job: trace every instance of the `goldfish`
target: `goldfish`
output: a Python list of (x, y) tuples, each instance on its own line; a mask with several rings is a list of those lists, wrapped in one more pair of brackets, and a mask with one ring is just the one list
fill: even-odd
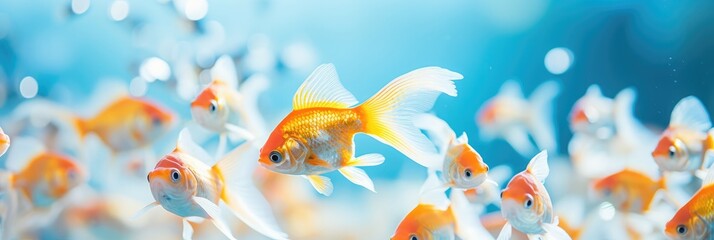
[(479, 186), (488, 179), (488, 172), (489, 168), (481, 156), (468, 142), (468, 137), (464, 131), (461, 136), (457, 138), (455, 133), (449, 125), (443, 120), (433, 115), (427, 114), (418, 115), (414, 123), (419, 128), (426, 130), (430, 137), (436, 139), (442, 139), (438, 145), (437, 149), (440, 149), (442, 163), (439, 171), (442, 172), (442, 180), (446, 186), (463, 189), (471, 189)]
[(332, 194), (333, 188), (330, 178), (319, 175), (336, 170), (352, 182), (374, 192), (374, 185), (368, 175), (358, 167), (379, 165), (385, 160), (381, 154), (371, 154), (355, 157), (353, 137), (356, 133), (365, 133), (394, 148), (421, 165), (438, 169), (439, 164), (435, 149), (426, 137), (414, 126), (412, 119), (416, 114), (425, 112), (431, 108), (440, 93), (456, 96), (456, 89), (453, 80), (459, 80), (463, 78), (460, 74), (438, 67), (420, 68), (396, 78), (365, 102), (359, 105), (355, 97), (341, 85), (336, 70), (332, 64), (324, 64), (317, 67), (298, 89), (293, 99), (293, 110), (273, 130), (260, 150), (259, 161), (262, 166), (279, 173), (305, 176), (316, 190), (326, 196)]
[(529, 99), (524, 98), (519, 85), (509, 80), (501, 88), (498, 95), (488, 100), (477, 112), (476, 121), (481, 133), (482, 138), (489, 139), (500, 137), (504, 139), (521, 155), (528, 156), (534, 153), (536, 149), (529, 139), (529, 135), (534, 139), (537, 147), (555, 152), (557, 148), (552, 109), (553, 99), (557, 96), (560, 87), (556, 82), (550, 81), (542, 84), (534, 90)]
[[(83, 169), (72, 159), (62, 154), (51, 152), (42, 152), (29, 159), (19, 171), (10, 174), (8, 182), (9, 189), (18, 191), (35, 207), (45, 208), (49, 207), (55, 202), (64, 196), (71, 190), (82, 183), (86, 177)], [(8, 160), (12, 162), (17, 160)]]
[(507, 221), (497, 239), (511, 239), (514, 229), (530, 236), (546, 236), (553, 239), (571, 239), (564, 230), (559, 227), (557, 218), (554, 214), (553, 207), (550, 197), (543, 183), (549, 174), (549, 170), (547, 157), (547, 151), (544, 150), (531, 159), (525, 171), (518, 174), (513, 177), (501, 194), (501, 210), (502, 214)]
[(641, 213), (648, 211), (657, 191), (666, 187), (665, 178), (663, 177), (656, 181), (642, 172), (627, 168), (618, 172), (595, 181), (593, 188), (599, 193), (605, 196), (618, 210), (630, 212)]
[(228, 153), (213, 166), (208, 166), (200, 160), (210, 158), (206, 152), (192, 141), (190, 133), (185, 129), (180, 132), (176, 149), (161, 159), (147, 177), (152, 195), (155, 200), (136, 214), (140, 215), (152, 208), (160, 205), (166, 210), (183, 218), (183, 238), (190, 238), (193, 231), (188, 220), (193, 221), (197, 218), (210, 219), (219, 230), (230, 239), (235, 239), (227, 225), (222, 219), (218, 203), (223, 202), (230, 208), (233, 213), (250, 227), (264, 235), (274, 239), (286, 239), (287, 235), (280, 230), (272, 214), (272, 210), (263, 196), (255, 186), (252, 180), (252, 173), (256, 166), (250, 164), (255, 162), (240, 156), (253, 148), (251, 143), (245, 143)]
[(579, 134), (583, 134), (600, 139), (607, 139), (612, 137), (619, 132), (640, 130), (642, 128), (641, 124), (632, 117), (632, 111), (635, 95), (635, 90), (631, 88), (624, 89), (617, 94), (614, 99), (603, 96), (600, 88), (596, 85), (592, 85), (587, 90), (585, 95), (576, 101), (569, 115), (569, 122), (571, 130), (575, 133)]
[(714, 232), (714, 165), (710, 167), (701, 187), (691, 198), (687, 203), (683, 205), (665, 225), (665, 232), (671, 239), (711, 239), (714, 235), (712, 232)]
[(710, 118), (703, 105), (695, 96), (689, 96), (679, 101), (675, 106), (672, 112), (670, 122), (668, 127), (662, 134), (655, 148), (652, 152), (652, 156), (659, 167), (663, 171), (694, 171), (705, 168), (705, 163), (709, 162), (711, 158), (707, 152), (714, 149), (714, 133), (708, 131), (712, 126)]
[(6, 152), (10, 145), (10, 137), (4, 133), (4, 132), (0, 126), (0, 156), (3, 156)]
[(470, 203), (479, 205), (484, 206), (490, 204), (500, 205), (500, 189), (499, 184), (505, 183), (505, 181), (509, 180), (512, 175), (512, 171), (510, 167), (506, 165), (501, 165), (495, 167), (489, 171), (489, 178), (482, 184), (477, 187), (469, 189), (464, 190), (464, 194)]

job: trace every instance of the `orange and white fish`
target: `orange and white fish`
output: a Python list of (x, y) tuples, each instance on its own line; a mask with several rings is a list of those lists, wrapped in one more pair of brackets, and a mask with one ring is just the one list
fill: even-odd
[(599, 139), (608, 139), (618, 134), (628, 133), (634, 131), (643, 131), (643, 126), (632, 115), (632, 110), (636, 94), (634, 88), (628, 88), (621, 91), (616, 95), (614, 99), (603, 96), (600, 88), (596, 85), (591, 85), (587, 90), (585, 95), (577, 100), (570, 112), (569, 121), (571, 130), (576, 134), (584, 134)]
[(416, 127), (424, 129), (432, 140), (436, 143), (440, 153), (442, 162), (440, 169), (433, 169), (441, 172), (442, 180), (445, 186), (463, 189), (469, 189), (477, 187), (487, 181), (489, 168), (481, 156), (468, 142), (468, 138), (465, 132), (458, 139), (455, 133), (449, 125), (443, 120), (431, 114), (421, 114), (416, 116), (414, 123)]
[(643, 213), (648, 211), (655, 196), (658, 190), (666, 188), (664, 176), (657, 181), (655, 181), (645, 173), (627, 168), (614, 174), (605, 177), (596, 181), (593, 186), (595, 190), (606, 198), (619, 210), (628, 212)]
[(353, 136), (358, 133), (365, 133), (395, 148), (419, 164), (433, 168), (440, 167), (433, 144), (412, 124), (413, 117), (430, 109), (441, 92), (456, 97), (456, 90), (453, 80), (463, 79), (460, 74), (438, 67), (429, 67), (421, 68), (400, 76), (388, 84), (372, 97), (360, 105), (355, 106), (359, 101), (340, 84), (336, 70), (332, 64), (325, 64), (318, 67), (299, 88), (293, 99), (293, 111), (284, 118), (274, 129), (260, 151), (259, 162), (266, 168), (279, 173), (306, 176), (314, 188), (323, 195), (330, 195), (333, 189), (330, 179), (319, 174), (337, 170), (352, 182), (373, 191), (374, 187), (371, 178), (358, 166), (373, 166), (381, 164), (385, 158), (379, 154), (371, 154), (355, 157)]
[(525, 99), (518, 84), (512, 81), (505, 82), (497, 95), (486, 102), (479, 110), (476, 117), (476, 121), (481, 133), (481, 137), (486, 140), (498, 137), (505, 139), (521, 156), (531, 156), (536, 150), (529, 138), (529, 134), (533, 138), (538, 148), (546, 149), (552, 152), (557, 152), (552, 107), (553, 101), (559, 91), (560, 85), (553, 81), (545, 82), (535, 89), (529, 99)]
[(184, 238), (190, 238), (193, 231), (188, 221), (197, 218), (210, 219), (221, 232), (231, 239), (235, 239), (227, 225), (223, 222), (218, 202), (224, 202), (238, 218), (255, 230), (273, 239), (286, 239), (287, 235), (280, 230), (273, 215), (270, 207), (260, 191), (255, 186), (252, 180), (252, 174), (257, 166), (253, 158), (244, 158), (243, 154), (247, 151), (255, 151), (250, 142), (243, 144), (229, 153), (212, 166), (208, 166), (199, 159), (206, 159), (210, 158), (206, 152), (192, 141), (189, 132), (185, 129), (181, 131), (176, 149), (161, 159), (147, 177), (153, 197), (156, 201), (148, 205), (137, 214), (141, 214), (154, 207), (160, 205), (166, 210), (183, 218), (184, 225), (183, 234)]
[(691, 199), (676, 212), (672, 219), (667, 222), (665, 228), (665, 232), (670, 238), (686, 240), (691, 239), (712, 239), (714, 235), (714, 164), (709, 169), (701, 188)]
[(705, 168), (705, 163), (710, 162), (711, 156), (706, 153), (714, 148), (714, 132), (707, 132), (712, 126), (709, 115), (701, 102), (695, 96), (689, 96), (679, 101), (675, 106), (672, 112), (669, 125), (662, 135), (656, 147), (652, 153), (654, 159), (661, 171), (694, 171)]
[(10, 145), (10, 137), (4, 133), (4, 132), (0, 126), (0, 156), (3, 156), (9, 147)]
[(543, 183), (549, 173), (548, 161), (547, 151), (542, 151), (534, 157), (529, 163), (526, 170), (514, 176), (502, 192), (501, 197), (502, 201), (501, 206), (501, 212), (508, 222), (504, 226), (497, 239), (511, 239), (514, 229), (530, 236), (546, 236), (547, 239), (571, 239), (563, 229), (558, 226), (558, 220), (554, 213), (552, 203), (549, 195)]
[[(68, 157), (58, 153), (48, 152), (42, 152), (33, 156), (24, 163), (9, 163), (9, 165), (24, 165), (19, 169), (9, 174), (8, 185), (8, 189), (19, 191), (23, 197), (29, 201), (34, 207), (47, 208), (67, 194), (71, 190), (85, 181), (86, 175), (83, 169), (73, 160)], [(9, 161), (17, 161), (10, 158)]]

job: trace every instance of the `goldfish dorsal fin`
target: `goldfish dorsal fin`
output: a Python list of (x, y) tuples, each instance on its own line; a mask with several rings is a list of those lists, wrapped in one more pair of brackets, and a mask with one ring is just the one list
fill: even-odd
[(177, 143), (176, 149), (193, 157), (209, 164), (213, 162), (213, 158), (200, 146), (193, 141), (190, 131), (186, 127), (180, 131)]
[(594, 85), (589, 86), (587, 90), (585, 95), (589, 97), (602, 97), (602, 94), (600, 88), (597, 84), (592, 84)]
[(461, 144), (468, 144), (468, 137), (466, 133), (467, 132), (462, 132), (462, 134), (458, 137), (456, 141)]
[(7, 169), (11, 171), (15, 172), (19, 171), (25, 167), (29, 162), (31, 160), (38, 155), (46, 151), (43, 143), (37, 139), (30, 137), (19, 137), (13, 139), (12, 146), (9, 150), (7, 159), (5, 164)]
[(542, 183), (543, 183), (549, 174), (549, 168), (547, 160), (548, 156), (546, 150), (543, 150), (531, 159), (527, 167), (527, 171), (532, 174)]
[(224, 83), (231, 89), (236, 90), (239, 83), (235, 66), (235, 64), (231, 57), (227, 55), (223, 55), (217, 59), (210, 71), (212, 81), (219, 81)]
[(337, 73), (333, 64), (324, 64), (317, 67), (303, 83), (297, 91), (293, 99), (293, 110), (319, 107), (340, 108), (346, 108), (354, 105), (358, 103), (355, 97), (341, 85)]
[(516, 82), (512, 80), (507, 80), (501, 87), (499, 91), (498, 95), (509, 96), (523, 98), (523, 94), (520, 85)]
[[(702, 183), (702, 188), (709, 185), (714, 184), (714, 164), (712, 164), (709, 168), (707, 174)], [(706, 154), (710, 154), (712, 153), (708, 153)]]
[(699, 99), (693, 96), (688, 96), (679, 101), (675, 106), (672, 112), (670, 123), (670, 126), (676, 126), (694, 130), (704, 132), (710, 129), (712, 124), (708, 113)]

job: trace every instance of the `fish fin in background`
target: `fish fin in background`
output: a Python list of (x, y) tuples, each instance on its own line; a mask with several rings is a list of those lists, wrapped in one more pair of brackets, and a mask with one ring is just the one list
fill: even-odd
[[(209, 200), (205, 198), (199, 197), (193, 197), (193, 199), (207, 214), (210, 218), (211, 222), (217, 227), (217, 229), (230, 239), (234, 240), (236, 239), (231, 232), (230, 228), (228, 226), (222, 219), (220, 210), (219, 206), (215, 204)], [(183, 234), (184, 238), (186, 233), (187, 234), (186, 230), (184, 230)], [(183, 225), (186, 226), (186, 224)]]
[(489, 169), (488, 173), (489, 179), (490, 179), (498, 185), (503, 184), (513, 176), (513, 171), (511, 167), (507, 165), (499, 165)]
[(513, 148), (518, 153), (523, 156), (529, 156), (537, 150), (533, 145), (529, 139), (527, 129), (524, 127), (519, 126), (515, 126), (508, 129), (506, 129), (503, 135), (504, 140), (510, 144)]
[(243, 97), (243, 110), (246, 116), (246, 123), (247, 127), (261, 137), (266, 136), (268, 130), (265, 124), (265, 120), (259, 110), (258, 104), (259, 96), (269, 88), (271, 84), (270, 80), (265, 74), (257, 73), (252, 75), (241, 85), (240, 92)]
[(322, 64), (315, 69), (308, 77), (299, 88), (295, 94), (293, 100), (293, 110), (321, 107), (336, 108), (347, 108), (357, 104), (357, 100), (340, 82), (337, 73), (333, 64)]
[(21, 170), (27, 166), (27, 165), (33, 158), (46, 151), (43, 143), (39, 140), (35, 138), (31, 137), (18, 137), (13, 139), (13, 148), (9, 150), (7, 160), (6, 158), (5, 167), (12, 172), (17, 172)]
[(6, 135), (1, 127), (0, 128), (0, 156), (2, 156), (5, 154), (9, 147), (11, 143), (11, 141), (8, 135)]
[(602, 97), (602, 93), (600, 88), (599, 85), (595, 84), (593, 84), (588, 87), (588, 88), (585, 95), (591, 97)]
[(155, 207), (160, 206), (160, 203), (156, 201), (153, 202), (148, 204), (144, 207), (138, 211), (133, 215), (131, 219), (136, 219), (142, 216)]
[(324, 176), (318, 175), (301, 175), (304, 177), (308, 180), (313, 188), (321, 194), (325, 196), (330, 196), (332, 193), (334, 189), (333, 185), (330, 179), (330, 178)]
[(253, 175), (258, 163), (255, 159), (258, 159), (258, 151), (250, 141), (242, 144), (227, 154), (212, 167), (213, 172), (224, 180), (224, 189), (221, 198), (228, 205), (231, 210), (239, 219), (258, 232), (268, 237), (275, 239), (286, 239), (287, 235), (280, 228), (275, 218), (271, 207), (263, 195), (257, 188), (253, 180)]
[(350, 181), (356, 184), (364, 187), (373, 192), (377, 192), (374, 189), (374, 185), (372, 181), (365, 171), (356, 166), (375, 166), (383, 163), (385, 159), (383, 155), (379, 154), (367, 154), (359, 157), (355, 158), (348, 162), (347, 166), (345, 166), (339, 169), (339, 172), (344, 176)]
[(233, 59), (228, 55), (221, 55), (215, 62), (213, 66), (210, 70), (211, 80), (214, 81), (219, 81), (227, 85), (231, 90), (237, 90), (239, 82), (238, 76)]
[(512, 236), (512, 232), (513, 230), (511, 224), (508, 222), (504, 225), (497, 238), (497, 240), (510, 240)]
[(544, 239), (561, 240), (568, 240), (572, 239), (563, 229), (558, 226), (557, 218), (556, 216), (556, 221), (553, 223), (543, 223), (542, 225), (546, 232), (547, 237)]
[(543, 150), (534, 157), (532, 158), (527, 166), (527, 171), (532, 174), (542, 183), (543, 183), (549, 174), (548, 157), (547, 150)]
[(247, 141), (251, 140), (255, 138), (255, 135), (248, 130), (242, 127), (233, 124), (227, 123), (225, 126), (228, 131), (227, 135), (230, 139), (230, 140), (234, 142), (242, 139)]
[(466, 198), (463, 191), (459, 190), (452, 190), (450, 198), (453, 211), (452, 210), (456, 223), (456, 232), (460, 239), (472, 240), (473, 239), (484, 239), (482, 240), (494, 239), (490, 234), (483, 226), (478, 217), (479, 213), (470, 204)]
[(707, 186), (714, 184), (714, 165), (711, 165), (708, 169), (708, 171), (705, 177), (702, 182), (702, 189)]
[(632, 88), (628, 88), (620, 91), (614, 98), (614, 122), (617, 133), (626, 140), (631, 143), (638, 143), (638, 131), (641, 127), (636, 121), (633, 115), (633, 108), (636, 97), (636, 91)]
[(62, 146), (67, 146), (72, 148), (72, 150), (77, 150), (82, 148), (82, 141), (87, 134), (92, 130), (88, 120), (80, 118), (70, 109), (53, 102), (45, 99), (35, 98), (18, 104), (12, 114), (11, 118), (15, 121), (29, 121), (38, 125), (45, 125), (51, 123), (59, 128), (59, 138), (62, 139)]
[(182, 239), (185, 240), (191, 240), (193, 235), (194, 231), (191, 225), (188, 220), (184, 218), (183, 220), (182, 218), (182, 226), (183, 224), (182, 231)]
[(4, 201), (6, 208), (4, 212), (0, 212), (0, 239), (11, 239), (16, 234), (17, 224), (13, 224), (14, 220), (18, 217), (19, 201), (20, 201), (19, 196), (20, 193), (13, 188), (11, 181), (12, 181), (12, 173), (3, 171), (0, 171), (0, 196), (0, 200)]
[(413, 122), (415, 126), (420, 129), (425, 130), (427, 136), (432, 140), (437, 147), (440, 154), (445, 154), (448, 149), (449, 145), (452, 141), (456, 139), (456, 134), (448, 124), (447, 122), (432, 114), (425, 114), (416, 115)]
[(432, 205), (436, 208), (443, 211), (449, 207), (450, 203), (449, 199), (446, 197), (445, 193), (446, 187), (444, 187), (436, 175), (435, 171), (431, 170), (428, 170), (427, 178), (420, 191), (419, 202)]
[(441, 163), (432, 142), (414, 126), (413, 119), (416, 114), (423, 113), (432, 108), (438, 96), (442, 93), (452, 96), (457, 96), (457, 91), (453, 80), (459, 80), (464, 77), (460, 74), (440, 67), (424, 67), (402, 75), (391, 81), (373, 96), (357, 107), (353, 109), (360, 113), (364, 128), (363, 132), (386, 144), (391, 146), (419, 164), (428, 168), (439, 169)]
[(512, 80), (507, 80), (509, 81), (504, 82), (500, 89), (499, 90), (498, 96), (504, 96), (522, 98), (524, 97), (520, 86), (517, 82)]
[(529, 100), (531, 104), (529, 119), (530, 123), (528, 124), (534, 140), (539, 149), (545, 149), (553, 153), (557, 153), (557, 147), (554, 115), (553, 111), (554, 99), (559, 94), (560, 86), (556, 81), (548, 81), (537, 87), (531, 95)]
[(675, 106), (672, 112), (670, 122), (670, 127), (679, 127), (693, 130), (701, 132), (707, 132), (711, 127), (711, 121), (709, 115), (700, 100), (693, 96), (688, 96), (679, 101)]
[(180, 131), (177, 142), (176, 149), (187, 154), (196, 158), (204, 162), (212, 162), (212, 158), (202, 147), (195, 143), (190, 132), (188, 128), (185, 128)]

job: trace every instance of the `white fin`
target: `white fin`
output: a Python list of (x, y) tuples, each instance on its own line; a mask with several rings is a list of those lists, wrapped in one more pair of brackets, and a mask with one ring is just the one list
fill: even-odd
[(229, 133), (228, 135), (231, 139), (231, 141), (236, 141), (240, 139), (248, 141), (254, 139), (255, 137), (250, 131), (246, 129), (233, 124), (227, 124), (224, 126), (228, 129)]
[(355, 97), (341, 85), (337, 73), (333, 64), (322, 64), (316, 68), (308, 78), (302, 84), (297, 91), (293, 99), (293, 110), (320, 107), (346, 108), (354, 105), (358, 103)]
[(194, 232), (192, 227), (188, 220), (186, 219), (182, 219), (182, 223), (183, 227), (182, 232), (182, 237), (184, 240), (188, 240), (192, 239), (192, 236)]
[(714, 164), (712, 164), (709, 168), (705, 178), (704, 179), (702, 183), (702, 188), (703, 188), (712, 184), (714, 184)]
[(628, 88), (623, 90), (618, 93), (614, 100), (614, 121), (617, 133), (621, 135), (625, 139), (629, 142), (638, 142), (637, 131), (641, 127), (638, 126), (635, 119), (633, 115), (633, 107), (636, 96), (636, 91), (632, 88)]
[(446, 69), (437, 67), (425, 67), (410, 72), (398, 77), (390, 82), (377, 93), (358, 107), (363, 112), (364, 126), (364, 132), (378, 140), (393, 147), (414, 161), (423, 166), (436, 169), (440, 167), (440, 162), (433, 143), (414, 126), (413, 120), (415, 115), (430, 110), (441, 93), (451, 96), (457, 96), (456, 86), (453, 81), (463, 79), (462, 75)]
[(324, 196), (330, 196), (332, 193), (334, 188), (333, 185), (331, 181), (328, 177), (317, 175), (303, 175), (310, 183), (314, 189)]
[(498, 184), (496, 185), (505, 183), (505, 181), (510, 180), (513, 175), (513, 171), (511, 167), (507, 165), (499, 165), (489, 169), (488, 174), (489, 179), (493, 180), (493, 181)]
[(425, 182), (420, 191), (419, 203), (430, 204), (441, 211), (445, 210), (449, 207), (450, 203), (448, 199), (445, 194), (446, 187), (442, 187), (443, 185), (439, 180), (434, 170), (428, 170), (427, 178)]
[(199, 82), (197, 74), (194, 69), (191, 58), (187, 57), (181, 57), (173, 63), (173, 69), (175, 74), (176, 84), (176, 89), (177, 93), (183, 100), (190, 101), (194, 99), (200, 90)]
[(120, 79), (113, 78), (105, 79), (100, 79), (94, 89), (90, 91), (92, 92), (91, 97), (81, 102), (87, 104), (83, 106), (71, 109), (78, 112), (75, 113), (88, 117), (91, 116), (96, 116), (98, 113), (118, 99), (129, 96), (128, 83)]
[(523, 98), (522, 90), (521, 89), (520, 85), (516, 82), (512, 80), (507, 80), (509, 81), (504, 82), (500, 89), (499, 90), (498, 96), (506, 96), (510, 97)]
[(373, 192), (377, 192), (374, 189), (374, 185), (372, 181), (365, 171), (359, 168), (347, 166), (348, 167), (343, 167), (338, 170), (343, 176), (353, 183), (362, 186), (367, 189)]
[(554, 99), (559, 94), (560, 86), (556, 81), (549, 81), (538, 86), (530, 96), (531, 109), (530, 110), (530, 128), (533, 138), (540, 149), (546, 149), (554, 153), (557, 153), (557, 147), (554, 116), (553, 111)]
[(670, 126), (676, 126), (694, 130), (704, 132), (710, 129), (712, 124), (711, 123), (709, 115), (700, 100), (693, 96), (688, 96), (678, 102), (675, 106), (672, 112), (670, 122)]
[(468, 137), (466, 133), (467, 132), (462, 132), (462, 133), (456, 140), (457, 143), (464, 144), (468, 144)]
[(0, 156), (2, 156), (5, 154), (11, 143), (9, 136), (4, 133), (1, 127), (0, 128)]
[(202, 147), (195, 143), (188, 129), (186, 127), (180, 131), (177, 142), (177, 148), (178, 150), (204, 162), (213, 162), (213, 159)]
[(542, 183), (543, 183), (549, 174), (548, 157), (547, 151), (543, 150), (531, 159), (527, 167), (527, 171), (532, 174)]
[(586, 91), (586, 94), (584, 95), (591, 97), (602, 97), (601, 89), (600, 88), (597, 84), (592, 84), (594, 85), (590, 85)]
[(385, 158), (384, 156), (380, 154), (373, 153), (371, 154), (366, 154), (353, 159), (348, 163), (348, 166), (376, 166), (381, 164), (384, 162)]
[(256, 170), (259, 151), (253, 146), (252, 142), (246, 142), (233, 150), (226, 155), (213, 167), (215, 171), (219, 171), (224, 178), (225, 186), (223, 197), (224, 202), (226, 203), (234, 214), (250, 227), (262, 234), (273, 239), (286, 239), (287, 235), (280, 228), (273, 214), (272, 209), (263, 195), (257, 188), (253, 180), (253, 174)]
[(546, 239), (559, 240), (571, 240), (571, 238), (563, 229), (558, 226), (557, 225), (557, 220), (556, 223), (552, 224), (544, 223), (542, 225), (545, 230), (547, 235)]
[(238, 85), (238, 79), (237, 72), (235, 68), (235, 64), (231, 57), (227, 55), (223, 55), (217, 59), (210, 71), (212, 81), (218, 80), (224, 83), (231, 89), (236, 90)]
[(512, 230), (511, 224), (507, 222), (503, 227), (499, 234), (497, 238), (497, 240), (509, 240), (511, 239), (513, 228)]
[(160, 206), (160, 203), (155, 201), (147, 205), (135, 213), (132, 217), (132, 219), (136, 219), (142, 216), (155, 207)]
[(494, 238), (483, 226), (478, 216), (479, 214), (469, 203), (462, 190), (452, 190), (450, 199), (451, 199), (452, 210), (455, 218), (457, 235), (462, 239), (469, 240), (482, 239), (486, 240)]
[(220, 231), (227, 237), (230, 239), (235, 240), (235, 238), (231, 232), (230, 228), (228, 227), (222, 219), (219, 206), (218, 206), (209, 200), (205, 198), (199, 197), (194, 197), (193, 200), (207, 213), (211, 220), (217, 228)]
[(239, 92), (243, 95), (243, 109), (246, 119), (245, 118), (246, 127), (261, 137), (267, 134), (269, 130), (265, 124), (265, 120), (259, 110), (260, 109), (258, 105), (259, 96), (269, 88), (271, 83), (268, 77), (261, 73), (257, 73), (250, 76), (242, 85)]
[(515, 126), (505, 130), (503, 137), (519, 154), (525, 157), (532, 155), (536, 150), (536, 149), (530, 141), (528, 137), (528, 131), (523, 127)]
[(447, 122), (432, 114), (417, 114), (414, 119), (414, 123), (415, 127), (425, 130), (427, 135), (431, 140), (437, 147), (440, 153), (444, 154), (448, 149), (450, 142), (456, 139), (456, 134), (448, 124)]
[(26, 167), (30, 160), (42, 153), (44, 153), (46, 150), (43, 143), (35, 138), (29, 137), (18, 137), (13, 140), (13, 148), (9, 150), (8, 157), (5, 163), (8, 170), (15, 172), (19, 171)]

